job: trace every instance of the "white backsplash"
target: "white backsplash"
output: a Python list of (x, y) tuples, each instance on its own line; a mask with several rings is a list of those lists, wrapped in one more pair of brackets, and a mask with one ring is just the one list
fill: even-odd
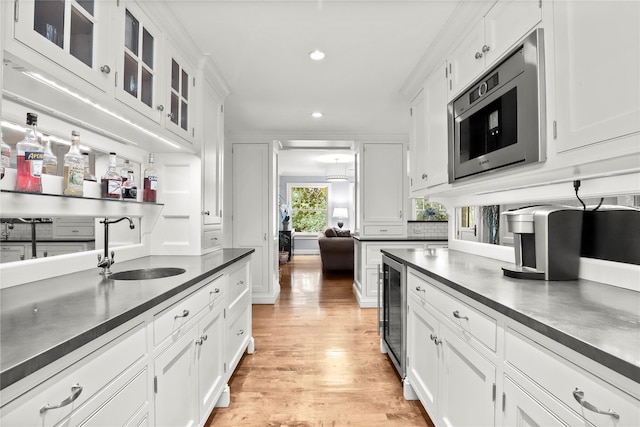
[(421, 221), (417, 222), (407, 222), (407, 236), (410, 238), (438, 239), (439, 240), (448, 238), (448, 221)]

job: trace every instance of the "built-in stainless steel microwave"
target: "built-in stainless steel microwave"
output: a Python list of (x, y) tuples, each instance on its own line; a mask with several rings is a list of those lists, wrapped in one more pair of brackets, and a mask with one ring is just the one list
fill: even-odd
[(546, 130), (543, 29), (536, 29), (497, 65), (487, 72), (466, 91), (448, 104), (449, 156), (449, 182), (504, 168), (540, 162), (546, 160)]

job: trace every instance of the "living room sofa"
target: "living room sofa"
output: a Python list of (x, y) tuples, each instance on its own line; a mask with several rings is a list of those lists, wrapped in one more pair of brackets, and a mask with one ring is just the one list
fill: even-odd
[(323, 272), (336, 271), (353, 271), (354, 267), (354, 242), (349, 230), (343, 230), (335, 228), (327, 228), (318, 235), (318, 240), (322, 264), (322, 268)]

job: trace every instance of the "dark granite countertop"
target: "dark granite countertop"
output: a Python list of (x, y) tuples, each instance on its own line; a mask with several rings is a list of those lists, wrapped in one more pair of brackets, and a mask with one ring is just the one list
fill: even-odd
[(133, 280), (121, 281), (106, 279), (100, 275), (98, 267), (0, 290), (0, 390), (6, 387), (119, 326), (254, 252), (254, 249), (223, 249), (203, 256), (152, 256), (116, 263), (112, 268), (113, 272), (135, 269), (172, 266), (186, 269), (185, 273), (171, 277), (140, 281)]
[(509, 263), (461, 252), (442, 249), (431, 251), (404, 249), (381, 251), (394, 259), (495, 310), (603, 365), (635, 381), (640, 383), (640, 293), (633, 291), (583, 279), (572, 281), (545, 281), (516, 279), (503, 276), (501, 268)]
[(425, 242), (429, 241), (438, 242), (448, 242), (448, 238), (430, 238), (421, 236), (407, 237), (363, 237), (356, 235), (351, 236), (356, 240), (366, 242), (375, 242), (379, 241), (384, 242), (384, 241), (391, 242), (419, 242), (423, 241)]
[[(84, 238), (80, 237), (75, 237), (71, 238), (38, 238), (35, 243), (57, 243), (55, 242), (65, 243), (74, 242), (72, 243), (83, 242), (95, 242), (95, 237), (86, 237)], [(13, 239), (4, 239), (0, 241), (0, 244), (9, 243), (31, 243), (31, 239)]]

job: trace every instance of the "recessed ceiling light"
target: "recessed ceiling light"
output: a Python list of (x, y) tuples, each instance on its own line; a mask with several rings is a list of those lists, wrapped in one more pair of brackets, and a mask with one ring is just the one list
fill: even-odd
[(314, 118), (319, 118), (323, 117), (323, 113), (321, 112), (314, 112), (310, 115)]
[(309, 53), (310, 58), (313, 60), (318, 61), (323, 60), (325, 57), (326, 56), (324, 52), (317, 49), (315, 49)]

